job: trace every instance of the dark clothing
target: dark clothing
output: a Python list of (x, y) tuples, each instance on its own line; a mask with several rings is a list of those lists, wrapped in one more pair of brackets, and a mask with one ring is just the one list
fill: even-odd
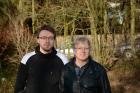
[[(54, 48), (53, 51), (51, 53), (47, 54), (43, 54), (38, 50), (40, 49), (36, 49), (36, 51), (26, 54), (23, 58), (19, 66), (15, 88), (15, 89), (14, 93), (22, 93), (22, 91), (24, 91), (23, 93), (59, 93), (60, 91), (59, 85), (60, 81), (61, 74), (63, 67), (64, 66), (63, 61), (59, 56), (59, 53), (57, 56), (57, 50), (56, 52)], [(62, 58), (62, 55), (61, 56)]]
[(64, 93), (111, 93), (110, 85), (108, 79), (105, 69), (100, 64), (96, 62), (91, 59), (89, 61), (84, 68), (81, 69), (82, 72), (79, 72), (79, 76), (77, 72), (81, 70), (76, 70), (77, 67), (75, 65), (75, 60), (73, 60), (67, 64), (65, 65), (64, 70)]
[(74, 61), (75, 70), (76, 76), (78, 79), (79, 79), (88, 66), (88, 63), (81, 67), (81, 68), (76, 65)]

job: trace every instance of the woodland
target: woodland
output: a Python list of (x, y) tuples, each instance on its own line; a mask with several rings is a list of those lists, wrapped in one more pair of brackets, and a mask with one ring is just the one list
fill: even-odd
[(16, 76), (18, 66), (22, 57), (27, 53), (34, 50), (34, 47), (37, 45), (36, 38), (37, 29), (44, 24), (48, 24), (54, 27), (56, 31), (57, 35), (57, 39), (55, 43), (55, 47), (60, 50), (64, 53), (70, 58), (74, 55), (71, 51), (71, 46), (73, 38), (78, 35), (83, 35), (88, 36), (91, 42), (92, 49), (91, 54), (94, 60), (100, 63), (106, 68), (109, 79), (111, 86), (112, 93), (140, 93), (140, 75), (139, 77), (140, 69), (140, 0), (0, 0), (0, 93), (13, 93)]

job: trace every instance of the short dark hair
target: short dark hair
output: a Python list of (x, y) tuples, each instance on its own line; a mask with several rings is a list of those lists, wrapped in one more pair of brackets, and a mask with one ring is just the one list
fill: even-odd
[(49, 25), (45, 25), (41, 26), (38, 30), (37, 34), (37, 38), (38, 38), (41, 31), (44, 30), (51, 32), (54, 36), (54, 39), (56, 39), (56, 33), (54, 28)]

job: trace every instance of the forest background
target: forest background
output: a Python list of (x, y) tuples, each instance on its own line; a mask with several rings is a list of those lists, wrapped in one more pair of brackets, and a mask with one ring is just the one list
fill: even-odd
[[(139, 90), (140, 82), (140, 76), (138, 75), (140, 72), (140, 51), (136, 51), (135, 47), (135, 43), (136, 39), (140, 37), (140, 0), (0, 0), (0, 93), (13, 93), (13, 91), (18, 65), (20, 61), (24, 54), (33, 50), (36, 45), (36, 39), (35, 35), (39, 27), (44, 24), (48, 24), (53, 26), (56, 30), (57, 34), (57, 40), (55, 45), (58, 50), (66, 54), (70, 58), (74, 55), (71, 51), (71, 42), (75, 36), (80, 35), (85, 35), (89, 37), (92, 45), (92, 49), (91, 54), (95, 60), (103, 65), (106, 69), (108, 73), (109, 78), (111, 85), (112, 93), (140, 93), (140, 88)], [(119, 46), (124, 43), (130, 43), (131, 47), (130, 49), (126, 49), (122, 54), (117, 51), (128, 47), (126, 44), (123, 48)], [(140, 44), (140, 39), (138, 39), (136, 43)]]

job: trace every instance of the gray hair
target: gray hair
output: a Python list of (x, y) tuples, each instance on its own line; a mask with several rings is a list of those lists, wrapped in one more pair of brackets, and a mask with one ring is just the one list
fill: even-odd
[(75, 48), (75, 44), (76, 45), (80, 42), (87, 42), (89, 46), (90, 47), (91, 47), (90, 40), (85, 36), (78, 36), (73, 40), (72, 47)]

